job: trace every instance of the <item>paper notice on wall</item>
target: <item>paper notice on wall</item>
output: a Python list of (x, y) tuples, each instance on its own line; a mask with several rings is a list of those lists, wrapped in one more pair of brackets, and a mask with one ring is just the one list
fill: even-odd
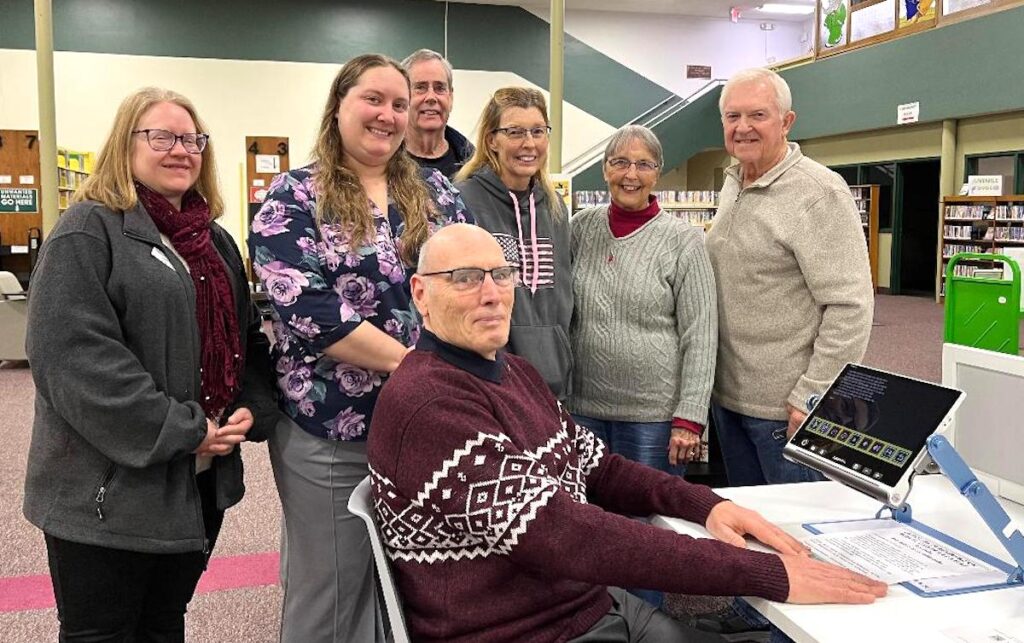
[(10, 185), (12, 182), (12, 176), (10, 175), (0, 175), (0, 185)]
[(34, 185), (36, 181), (34, 175), (20, 175), (19, 178), (19, 184), (24, 185)]
[(257, 154), (255, 157), (255, 171), (258, 173), (280, 173), (280, 157), (276, 155)]
[(906, 124), (915, 123), (919, 121), (920, 106), (920, 102), (912, 102), (914, 103), (899, 104), (897, 110), (897, 124)]
[(1003, 177), (1000, 175), (970, 175), (967, 182), (969, 195), (988, 196), (998, 196), (1002, 194), (1003, 184)]

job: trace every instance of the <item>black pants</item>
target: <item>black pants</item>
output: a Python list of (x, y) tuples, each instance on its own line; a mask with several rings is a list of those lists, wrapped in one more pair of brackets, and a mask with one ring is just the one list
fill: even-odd
[[(72, 542), (45, 534), (49, 565), (60, 623), (59, 641), (71, 643), (127, 642), (184, 642), (184, 615), (209, 556), (200, 551), (175, 554), (156, 554), (135, 552)], [(207, 538), (211, 552), (223, 519), (223, 512), (215, 508), (213, 486), (213, 471), (205, 471), (197, 477)]]

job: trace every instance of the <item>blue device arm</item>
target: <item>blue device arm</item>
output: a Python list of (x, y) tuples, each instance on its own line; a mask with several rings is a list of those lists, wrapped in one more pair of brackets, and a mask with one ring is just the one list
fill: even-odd
[(1024, 534), (1020, 525), (1015, 524), (987, 487), (977, 477), (971, 469), (943, 435), (932, 435), (927, 442), (927, 449), (930, 456), (944, 474), (957, 488), (960, 493), (971, 503), (990, 529), (1010, 554), (1017, 565), (1008, 578), (1007, 583), (1024, 583)]

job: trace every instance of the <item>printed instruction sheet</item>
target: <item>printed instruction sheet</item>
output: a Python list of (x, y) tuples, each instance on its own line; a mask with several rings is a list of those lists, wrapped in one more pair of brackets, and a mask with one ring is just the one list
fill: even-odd
[[(995, 582), (1005, 579), (1006, 573), (954, 547), (913, 528), (892, 520), (879, 519), (814, 525), (823, 533), (807, 537), (803, 540), (815, 557), (850, 569), (889, 584), (913, 581), (918, 585), (928, 585), (927, 591), (977, 585), (991, 574)], [(923, 584), (924, 579), (936, 579)]]

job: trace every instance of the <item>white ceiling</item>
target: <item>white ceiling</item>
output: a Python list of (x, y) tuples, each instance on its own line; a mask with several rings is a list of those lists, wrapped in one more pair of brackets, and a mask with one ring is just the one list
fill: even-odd
[[(790, 21), (799, 22), (809, 20), (810, 16), (800, 15), (771, 14), (755, 9), (767, 0), (575, 0), (564, 0), (566, 11), (582, 11), (580, 10), (680, 15), (729, 19), (731, 7), (738, 7), (741, 11), (741, 19)], [(454, 2), (516, 6), (538, 9), (546, 9), (550, 7), (550, 0), (448, 0)], [(769, 0), (776, 3), (795, 4), (814, 6), (816, 0)]]

